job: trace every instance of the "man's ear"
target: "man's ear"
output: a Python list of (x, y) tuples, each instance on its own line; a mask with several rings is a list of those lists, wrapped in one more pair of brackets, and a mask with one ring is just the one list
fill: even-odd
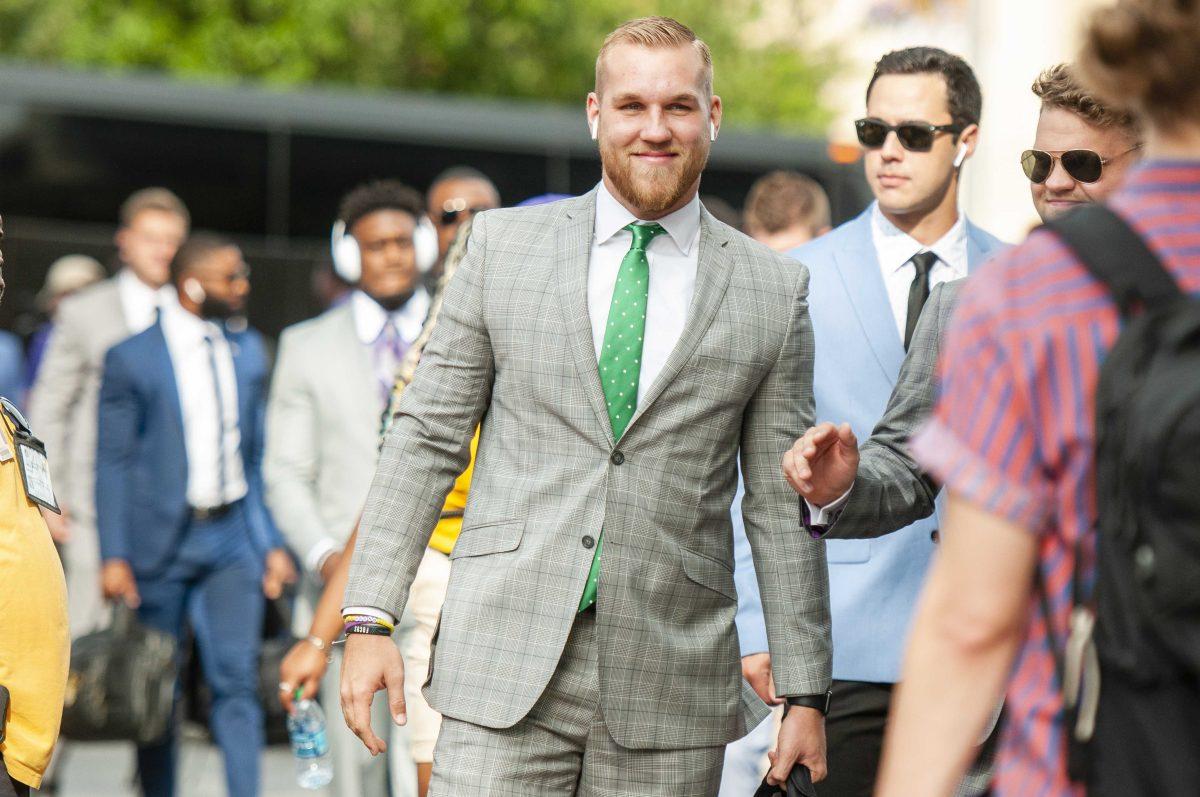
[(710, 124), (710, 140), (715, 141), (719, 135), (721, 124), (723, 117), (723, 105), (721, 99), (718, 95), (713, 95), (710, 104), (709, 118)]
[(590, 136), (592, 140), (598, 139), (598, 133), (600, 102), (597, 93), (593, 91), (588, 94), (586, 105), (586, 114)]

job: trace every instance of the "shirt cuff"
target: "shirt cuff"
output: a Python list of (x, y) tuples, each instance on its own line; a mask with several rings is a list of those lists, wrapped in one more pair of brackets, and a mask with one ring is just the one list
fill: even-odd
[(338, 551), (340, 546), (331, 538), (327, 537), (322, 539), (309, 550), (305, 557), (304, 564), (307, 570), (312, 574), (319, 577), (321, 568), (332, 554)]
[(804, 503), (807, 510), (806, 514), (808, 526), (827, 528), (835, 523), (842, 509), (846, 504), (854, 486), (853, 482), (851, 487), (838, 498), (822, 507), (818, 507), (805, 499)]
[(374, 617), (385, 621), (390, 625), (395, 626), (397, 621), (395, 617), (389, 612), (374, 607), (362, 606), (347, 606), (342, 609), (343, 616), (350, 615), (362, 615)]

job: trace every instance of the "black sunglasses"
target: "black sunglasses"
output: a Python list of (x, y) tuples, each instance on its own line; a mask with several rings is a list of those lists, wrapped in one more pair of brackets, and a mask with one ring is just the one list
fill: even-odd
[(1054, 161), (1059, 161), (1066, 172), (1076, 181), (1086, 183), (1094, 183), (1100, 180), (1103, 172), (1103, 167), (1114, 160), (1138, 148), (1136, 146), (1106, 160), (1094, 151), (1084, 149), (1068, 150), (1056, 155), (1046, 151), (1031, 149), (1024, 151), (1021, 156), (1021, 164), (1026, 177), (1035, 184), (1043, 184), (1053, 172)]
[(907, 150), (917, 152), (928, 152), (932, 147), (937, 132), (958, 133), (964, 128), (953, 124), (935, 125), (924, 122), (909, 121), (892, 126), (881, 120), (872, 118), (863, 118), (854, 122), (858, 139), (861, 145), (869, 149), (876, 149), (883, 146), (889, 133), (895, 132), (900, 143)]
[(470, 207), (457, 207), (443, 210), (440, 214), (440, 222), (441, 226), (448, 226), (459, 222), (461, 214), (468, 214), (471, 216), (489, 209), (489, 207), (481, 206), (474, 206)]

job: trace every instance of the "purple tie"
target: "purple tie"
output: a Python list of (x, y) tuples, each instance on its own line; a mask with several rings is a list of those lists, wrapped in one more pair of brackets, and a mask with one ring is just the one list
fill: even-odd
[(401, 336), (394, 321), (389, 319), (374, 344), (374, 349), (376, 372), (383, 400), (386, 404), (393, 388), (398, 366), (408, 348)]

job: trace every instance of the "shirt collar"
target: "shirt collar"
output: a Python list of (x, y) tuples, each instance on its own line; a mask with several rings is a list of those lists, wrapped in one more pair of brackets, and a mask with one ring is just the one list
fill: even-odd
[(171, 336), (180, 342), (189, 343), (198, 343), (209, 337), (218, 340), (224, 337), (224, 331), (217, 323), (201, 318), (182, 308), (177, 302), (163, 305), (161, 315), (161, 323), (170, 329)]
[(145, 283), (128, 267), (124, 267), (117, 273), (118, 288), (125, 297), (149, 306), (158, 306), (167, 304), (169, 300), (174, 300), (176, 296), (174, 288), (169, 284), (156, 289)]
[[(613, 196), (602, 181), (598, 186), (596, 202), (595, 235), (596, 242), (602, 244), (608, 241), (630, 223), (641, 221)], [(666, 216), (654, 221), (662, 226), (675, 245), (683, 255), (687, 256), (697, 239), (700, 223), (700, 201), (697, 194), (686, 205)]]
[(400, 308), (390, 313), (361, 290), (355, 290), (351, 297), (351, 307), (357, 335), (361, 342), (366, 345), (374, 343), (380, 336), (389, 320), (393, 321), (404, 340), (409, 341), (415, 339), (424, 323), (430, 306), (430, 296), (423, 286), (418, 286), (409, 300)]
[(900, 229), (883, 215), (877, 202), (873, 202), (871, 215), (873, 234), (879, 244), (877, 248), (883, 270), (887, 273), (893, 273), (906, 265), (919, 252), (932, 251), (939, 260), (961, 276), (967, 276), (967, 265), (964, 259), (966, 252), (966, 218), (960, 211), (954, 225), (939, 239), (930, 246), (925, 246)]

